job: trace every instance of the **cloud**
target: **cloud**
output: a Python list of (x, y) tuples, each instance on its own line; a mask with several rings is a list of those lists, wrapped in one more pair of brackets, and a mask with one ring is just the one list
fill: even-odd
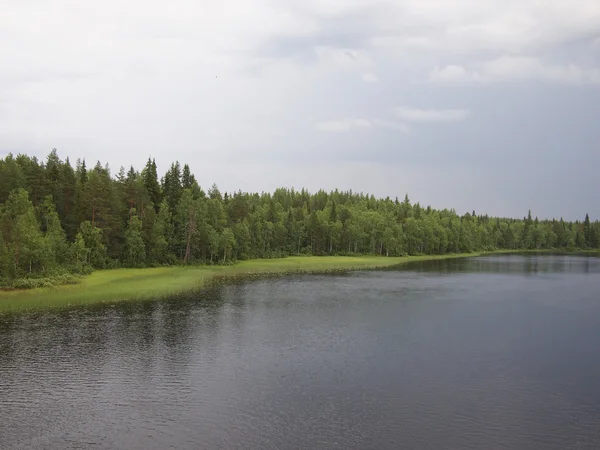
[(378, 47), (407, 51), (431, 52), (437, 54), (485, 55), (485, 53), (510, 51), (518, 53), (538, 52), (561, 43), (573, 42), (597, 36), (600, 25), (600, 3), (594, 0), (578, 0), (576, 8), (569, 0), (557, 0), (542, 2), (536, 0), (508, 1), (494, 1), (458, 0), (451, 2), (439, 2), (416, 0), (397, 1), (384, 16), (380, 17), (377, 32), (370, 37), (370, 43)]
[(375, 83), (379, 81), (378, 76), (373, 73), (363, 73), (361, 76), (363, 82), (368, 83)]
[(439, 67), (434, 68), (430, 75), (430, 80), (434, 82), (443, 83), (465, 82), (470, 76), (467, 71), (463, 66), (459, 65), (448, 65), (440, 69)]
[(409, 133), (410, 129), (406, 123), (391, 121), (383, 119), (376, 119), (378, 118), (370, 120), (374, 126), (389, 129), (400, 131), (404, 133)]
[(538, 58), (534, 57), (522, 57), (504, 56), (482, 64), (481, 68), (482, 76), (487, 79), (492, 80), (541, 80), (560, 83), (573, 84), (596, 83), (600, 83), (600, 71), (597, 69), (585, 69), (576, 64), (559, 65), (545, 64)]
[(319, 122), (314, 125), (319, 131), (334, 132), (347, 132), (353, 129), (364, 129), (362, 130), (377, 128), (389, 129), (399, 131), (406, 133), (410, 132), (408, 125), (401, 122), (377, 118), (369, 119), (358, 119), (347, 118), (335, 120)]
[[(115, 167), (141, 164), (151, 153), (163, 171), (175, 158), (189, 163), (203, 184), (228, 180), (230, 172), (244, 173), (247, 161), (279, 161), (283, 173), (293, 173), (307, 148), (342, 167), (344, 161), (368, 159), (391, 173), (411, 159), (411, 173), (417, 174), (400, 188), (413, 193), (416, 178), (428, 179), (433, 164), (452, 164), (453, 170), (441, 169), (440, 174), (469, 169), (475, 162), (498, 178), (495, 183), (475, 192), (470, 183), (443, 177), (439, 183), (452, 184), (457, 203), (432, 188), (431, 201), (448, 207), (491, 204), (486, 194), (522, 215), (524, 202), (532, 207), (547, 201), (549, 215), (592, 209), (594, 186), (581, 187), (581, 179), (593, 180), (594, 143), (600, 141), (600, 130), (594, 119), (600, 115), (600, 2), (596, 0), (456, 0), (449, 3), (429, 0), (305, 0), (224, 0), (220, 2), (174, 1), (167, 9), (157, 0), (113, 0), (81, 6), (71, 0), (47, 2), (4, 0), (0, 9), (0, 153), (22, 151), (42, 158), (55, 146), (62, 157), (99, 159)], [(533, 163), (523, 172), (524, 186), (537, 186), (530, 199), (504, 193), (502, 177), (511, 170), (497, 167), (507, 151)], [(276, 176), (265, 170), (248, 185), (231, 186), (261, 190), (273, 185)], [(434, 134), (418, 124), (463, 122), (476, 112), (477, 127), (439, 126)], [(399, 188), (397, 180), (374, 174), (382, 195)], [(542, 178), (554, 168), (562, 175), (565, 164), (571, 166), (561, 187)], [(317, 188), (324, 178), (304, 170), (298, 180)], [(361, 180), (340, 170), (346, 187), (360, 186)], [(535, 149), (556, 147), (551, 159), (539, 160)], [(563, 185), (573, 186), (568, 203), (553, 200), (567, 192)], [(403, 155), (398, 156), (398, 141), (402, 141)]]
[(370, 64), (370, 59), (366, 52), (357, 49), (347, 48), (341, 48), (329, 46), (314, 46), (314, 51), (320, 63), (325, 66), (333, 66), (334, 68), (349, 69), (358, 69), (366, 67)]
[(398, 107), (394, 109), (395, 115), (400, 119), (409, 122), (454, 122), (461, 121), (467, 118), (469, 114), (469, 111), (464, 109), (446, 109), (442, 110), (432, 109), (419, 109), (404, 107)]
[(576, 64), (559, 65), (555, 64), (546, 64), (539, 58), (527, 56), (503, 56), (485, 62), (473, 64), (473, 68), (469, 70), (459, 65), (450, 65), (440, 68), (436, 67), (430, 74), (429, 79), (433, 82), (442, 84), (447, 83), (484, 83), (541, 81), (559, 84), (595, 84), (600, 83), (600, 69), (590, 68), (583, 68)]
[(315, 126), (318, 130), (322, 131), (331, 132), (347, 132), (353, 129), (371, 129), (372, 127), (371, 123), (367, 119), (353, 118), (346, 118), (342, 119), (329, 121), (318, 122)]

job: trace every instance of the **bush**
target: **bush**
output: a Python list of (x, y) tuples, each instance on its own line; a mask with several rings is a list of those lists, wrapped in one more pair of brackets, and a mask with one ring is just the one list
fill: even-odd
[(66, 273), (64, 273), (48, 277), (32, 278), (21, 278), (7, 281), (3, 283), (3, 288), (14, 289), (25, 289), (46, 288), (69, 284), (78, 284), (82, 276)]
[(74, 276), (87, 275), (91, 274), (94, 270), (90, 265), (84, 264), (86, 265), (81, 265), (78, 267), (73, 267), (72, 269)]
[(116, 259), (112, 259), (107, 262), (106, 267), (108, 269), (115, 269), (123, 267), (123, 265), (120, 260)]
[(303, 247), (300, 252), (301, 255), (309, 256), (312, 255), (312, 250), (310, 246), (305, 246), (307, 247)]

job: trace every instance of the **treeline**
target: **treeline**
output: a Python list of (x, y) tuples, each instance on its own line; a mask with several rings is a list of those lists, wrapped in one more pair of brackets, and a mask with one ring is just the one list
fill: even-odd
[(505, 249), (600, 248), (600, 224), (586, 216), (584, 221), (540, 220), (529, 215), (521, 219), (497, 218), (468, 213), (461, 216), (451, 209), (437, 210), (410, 202), (408, 197), (379, 199), (368, 195), (340, 191), (310, 193), (304, 190), (279, 189), (272, 193), (221, 193), (215, 184), (205, 192), (198, 183), (187, 164), (182, 167), (176, 161), (160, 179), (154, 160), (149, 159), (142, 171), (122, 169), (115, 175), (99, 162), (89, 169), (84, 161), (77, 160), (74, 168), (68, 159), (62, 161), (54, 149), (44, 162), (25, 155), (9, 155), (0, 161), (0, 274), (3, 281), (27, 277), (42, 277), (68, 273), (86, 273), (94, 269), (125, 266), (130, 267), (200, 263), (225, 263), (239, 259), (280, 257), (299, 254), (328, 255), (378, 254), (391, 256)]

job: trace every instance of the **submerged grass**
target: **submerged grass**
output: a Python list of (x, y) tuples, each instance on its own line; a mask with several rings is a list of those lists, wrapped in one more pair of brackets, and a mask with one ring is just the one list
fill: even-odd
[(0, 311), (5, 311), (45, 307), (55, 307), (91, 303), (105, 303), (139, 299), (159, 298), (196, 290), (206, 286), (212, 282), (221, 282), (229, 278), (251, 278), (298, 273), (320, 273), (389, 267), (410, 262), (473, 256), (481, 255), (481, 252), (467, 254), (434, 255), (402, 257), (383, 257), (373, 256), (357, 257), (325, 256), (321, 257), (309, 256), (292, 257), (277, 259), (261, 259), (244, 261), (228, 266), (194, 266), (135, 269), (117, 269), (97, 271), (83, 278), (80, 284), (35, 289), (0, 292)]

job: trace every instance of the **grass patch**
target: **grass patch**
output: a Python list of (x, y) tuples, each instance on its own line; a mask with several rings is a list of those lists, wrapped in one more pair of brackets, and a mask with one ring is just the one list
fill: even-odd
[(228, 266), (194, 266), (135, 269), (114, 269), (97, 271), (82, 278), (80, 284), (0, 292), (0, 311), (5, 311), (45, 307), (56, 307), (92, 303), (105, 303), (139, 299), (159, 298), (200, 289), (211, 282), (221, 282), (227, 278), (251, 278), (298, 273), (323, 273), (340, 271), (373, 269), (394, 266), (409, 262), (472, 256), (480, 255), (480, 253), (436, 255), (401, 257), (381, 257), (373, 256), (357, 257), (325, 256), (321, 257), (309, 256), (292, 257), (277, 259), (262, 259), (244, 261)]

